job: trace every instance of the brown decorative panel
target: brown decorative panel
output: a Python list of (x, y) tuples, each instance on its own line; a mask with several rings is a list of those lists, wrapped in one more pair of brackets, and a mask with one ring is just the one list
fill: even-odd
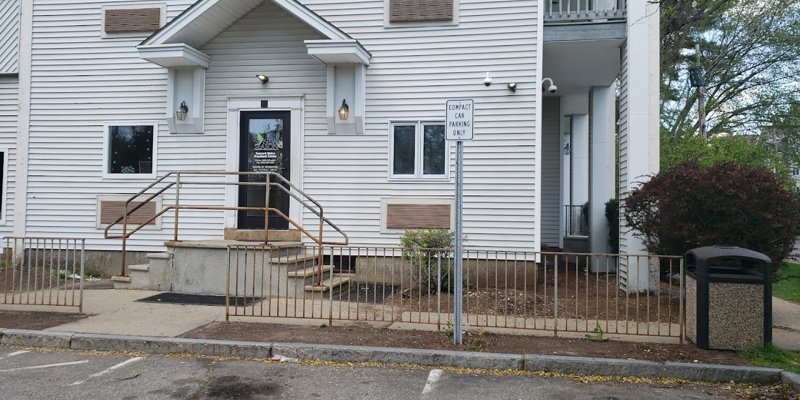
[[(120, 201), (102, 200), (100, 203), (100, 222), (104, 225), (110, 224), (123, 215), (124, 205), (125, 201)], [(152, 202), (144, 205), (128, 217), (128, 224), (138, 225), (146, 221), (154, 216), (156, 212), (156, 204)], [(130, 203), (129, 208), (131, 209), (140, 203)], [(152, 221), (147, 225), (154, 225), (156, 221)]]
[(160, 28), (161, 8), (138, 8), (136, 9), (109, 9), (105, 11), (105, 33), (125, 33), (154, 32)]
[(387, 204), (386, 229), (404, 229), (439, 228), (450, 229), (451, 225), (451, 206), (448, 204)]
[(438, 21), (449, 21), (453, 20), (453, 0), (390, 0), (390, 12), (389, 19), (391, 23), (400, 22), (415, 22)]

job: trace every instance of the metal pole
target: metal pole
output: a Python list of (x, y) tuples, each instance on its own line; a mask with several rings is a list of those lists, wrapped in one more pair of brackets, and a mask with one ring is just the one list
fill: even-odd
[[(699, 129), (700, 133), (703, 137), (706, 141), (708, 138), (706, 130), (705, 116), (704, 81), (698, 88), (698, 97), (699, 105), (698, 103)], [(698, 66), (701, 65), (700, 45), (697, 43), (695, 47), (696, 51), (696, 62)]]
[(179, 233), (179, 221), (180, 199), (181, 178), (181, 174), (179, 171), (176, 175), (176, 189), (174, 221), (174, 236), (173, 240), (177, 242)]
[(456, 214), (455, 237), (455, 248), (454, 253), (455, 263), (454, 286), (454, 333), (453, 337), (454, 343), (459, 345), (463, 343), (462, 319), (463, 307), (463, 239), (463, 145), (463, 141), (458, 139), (456, 149)]

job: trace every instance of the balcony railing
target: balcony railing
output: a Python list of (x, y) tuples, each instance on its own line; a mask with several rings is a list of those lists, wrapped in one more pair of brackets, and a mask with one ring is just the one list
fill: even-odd
[(626, 0), (544, 0), (545, 7), (544, 14), (545, 22), (555, 23), (558, 22), (592, 22), (600, 20), (617, 20), (626, 18)]

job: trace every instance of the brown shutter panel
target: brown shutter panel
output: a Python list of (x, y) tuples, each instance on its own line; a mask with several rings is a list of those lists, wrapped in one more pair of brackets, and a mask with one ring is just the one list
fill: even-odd
[[(111, 224), (123, 215), (124, 205), (125, 201), (100, 201), (100, 222), (104, 225)], [(154, 216), (156, 211), (156, 204), (151, 202), (144, 205), (128, 217), (128, 224), (138, 225), (146, 221)], [(134, 208), (140, 203), (130, 203), (129, 208)], [(156, 221), (152, 221), (147, 225), (154, 225)]]
[(105, 33), (125, 33), (154, 32), (160, 28), (161, 8), (140, 8), (138, 9), (109, 9), (105, 11)]
[(451, 206), (448, 204), (387, 204), (386, 229), (412, 229), (437, 228), (450, 229)]
[(391, 23), (400, 22), (415, 22), (438, 21), (453, 21), (453, 0), (390, 0), (390, 14), (389, 19)]

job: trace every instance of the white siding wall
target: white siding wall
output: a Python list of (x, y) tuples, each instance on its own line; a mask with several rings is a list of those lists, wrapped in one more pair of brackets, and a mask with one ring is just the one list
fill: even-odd
[[(475, 98), (475, 139), (465, 143), (464, 223), (468, 246), (533, 249), (536, 235), (535, 208), (535, 136), (537, 47), (537, 2), (460, 0), (459, 25), (384, 27), (384, 0), (300, 0), (307, 6), (361, 42), (373, 55), (367, 72), (366, 105), (366, 133), (359, 136), (330, 136), (312, 126), (307, 126), (305, 155), (304, 188), (326, 207), (326, 214), (343, 227), (357, 244), (397, 245), (399, 234), (383, 234), (379, 231), (381, 198), (391, 197), (422, 197), (453, 198), (454, 155), (451, 159), (450, 182), (400, 182), (388, 180), (388, 122), (394, 120), (444, 120), (444, 101), (453, 98)], [(481, 84), (487, 70), (491, 72), (495, 84), (487, 88)], [(505, 85), (510, 82), (518, 83), (517, 93), (511, 93)], [(306, 222), (311, 223), (311, 216), (307, 215)]]
[(561, 174), (560, 168), (563, 151), (561, 145), (560, 122), (560, 98), (544, 98), (543, 105), (542, 159), (542, 218), (541, 227), (542, 243), (550, 246), (559, 247), (560, 241), (560, 213), (563, 208), (560, 198)]
[(0, 3), (0, 74), (13, 73), (17, 73), (19, 69), (19, 30), (20, 0), (2, 0)]
[(6, 187), (6, 192), (2, 204), (0, 204), (3, 208), (0, 212), (3, 221), (0, 225), (0, 234), (7, 235), (12, 232), (14, 203), (14, 176), (16, 157), (16, 153), (18, 106), (18, 94), (19, 86), (17, 76), (0, 77), (0, 149), (7, 151), (6, 156), (6, 164), (7, 170), (5, 171)]
[[(104, 39), (101, 32), (101, 6), (111, 4), (139, 4), (143, 1), (82, 0), (78, 1), (38, 0), (34, 3), (29, 177), (27, 234), (87, 237), (89, 249), (119, 250), (119, 241), (102, 240), (102, 231), (95, 227), (97, 195), (131, 194), (148, 184), (149, 180), (103, 180), (103, 122), (159, 121), (157, 173), (183, 169), (220, 169), (225, 168), (226, 98), (238, 96), (305, 96), (303, 188), (324, 205), (326, 214), (350, 234), (355, 244), (398, 244), (398, 234), (380, 234), (380, 199), (387, 197), (453, 197), (453, 171), (448, 182), (395, 182), (388, 180), (388, 122), (392, 120), (444, 120), (444, 100), (451, 98), (475, 98), (476, 138), (465, 145), (465, 229), (469, 246), (532, 249), (536, 239), (535, 212), (535, 136), (537, 47), (537, 8), (535, 2), (460, 0), (459, 25), (384, 28), (383, 0), (301, 1), (360, 41), (374, 55), (367, 74), (366, 134), (350, 136), (328, 135), (325, 120), (325, 67), (308, 57), (302, 40), (321, 38), (267, 2), (203, 47), (213, 60), (207, 75), (206, 133), (202, 135), (170, 135), (163, 120), (166, 95), (166, 70), (138, 58), (135, 47), (144, 37)], [(221, 238), (223, 222), (221, 213), (181, 214), (182, 239)], [(133, 250), (155, 250), (170, 236), (171, 220), (167, 217), (162, 231), (141, 231), (131, 243)], [(202, 195), (189, 196), (186, 201), (205, 202), (222, 200), (222, 190), (208, 190)], [(168, 21), (188, 6), (191, 0), (169, 0)], [(252, 75), (264, 71), (272, 77), (269, 85), (261, 86)], [(491, 71), (495, 84), (487, 88), (481, 84), (486, 71)], [(516, 94), (505, 88), (508, 82), (519, 83)], [(315, 219), (307, 212), (303, 222), (312, 227)]]
[[(163, 120), (166, 94), (166, 69), (139, 59), (135, 48), (147, 35), (123, 38), (103, 38), (101, 22), (102, 5), (143, 4), (143, 0), (86, 0), (66, 2), (62, 0), (36, 0), (34, 4), (31, 79), (31, 99), (27, 235), (52, 235), (88, 238), (88, 248), (119, 250), (119, 241), (102, 239), (102, 230), (95, 228), (97, 195), (133, 194), (148, 184), (148, 180), (108, 180), (101, 177), (103, 166), (103, 123), (112, 122), (159, 121), (158, 172), (196, 167), (196, 157), (203, 157), (209, 137), (199, 135), (188, 141), (185, 137), (170, 135)], [(161, 245), (166, 237), (158, 232), (141, 231), (132, 245), (134, 251)], [(169, 0), (167, 11), (168, 20), (174, 17), (190, 4), (192, 0)], [(204, 223), (196, 223), (195, 229), (219, 229), (214, 219)]]
[[(628, 111), (628, 55), (627, 46), (625, 43), (621, 50), (621, 54), (622, 60), (621, 65), (620, 84), (618, 100), (619, 110), (619, 138), (618, 142), (619, 150), (619, 189), (618, 198), (620, 202), (620, 241), (619, 245), (621, 254), (629, 253), (628, 244), (628, 234), (624, 233), (627, 228), (624, 222), (624, 212), (622, 205), (629, 189), (628, 184)], [(628, 269), (622, 268), (620, 274), (626, 274)]]

